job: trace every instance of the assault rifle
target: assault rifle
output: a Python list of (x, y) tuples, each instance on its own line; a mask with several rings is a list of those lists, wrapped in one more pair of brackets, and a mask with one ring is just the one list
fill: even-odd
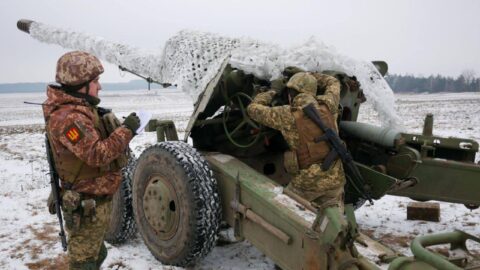
[(58, 218), (60, 227), (60, 231), (59, 236), (60, 236), (63, 250), (66, 251), (67, 249), (67, 242), (63, 224), (63, 221), (61, 209), (61, 201), (60, 192), (59, 177), (55, 167), (52, 152), (47, 134), (45, 141), (46, 148), (47, 160), (49, 164), (50, 176), (50, 181), (53, 198), (55, 206), (56, 213)]
[(370, 186), (365, 183), (363, 178), (353, 160), (352, 156), (335, 131), (328, 127), (323, 123), (319, 114), (313, 103), (311, 103), (303, 108), (303, 112), (325, 133), (320, 137), (315, 139), (315, 142), (326, 141), (330, 144), (331, 149), (327, 156), (322, 164), (322, 170), (327, 170), (330, 166), (338, 157), (342, 160), (347, 177), (347, 179), (353, 187), (363, 198), (368, 200), (373, 205), (373, 201), (370, 192)]

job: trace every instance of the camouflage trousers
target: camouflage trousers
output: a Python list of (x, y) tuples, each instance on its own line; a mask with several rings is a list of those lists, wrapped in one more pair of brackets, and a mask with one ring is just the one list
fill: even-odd
[(311, 202), (315, 207), (320, 208), (336, 205), (342, 208), (343, 206), (343, 197), (345, 177), (341, 160), (337, 160), (328, 171), (322, 171), (321, 164), (313, 164), (306, 169), (302, 169), (298, 173), (294, 175), (288, 186), (288, 188), (305, 199)]
[(95, 208), (95, 218), (87, 217), (80, 217), (80, 223), (76, 226), (69, 226), (67, 220), (72, 219), (72, 213), (64, 212), (64, 216), (68, 238), (68, 253), (70, 269), (99, 269), (101, 264), (107, 255), (107, 250), (104, 244), (104, 237), (109, 224), (112, 204), (111, 199), (109, 199), (104, 201), (98, 202)]

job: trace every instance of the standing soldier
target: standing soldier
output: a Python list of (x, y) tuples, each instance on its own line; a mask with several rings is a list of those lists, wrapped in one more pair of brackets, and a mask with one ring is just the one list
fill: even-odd
[(108, 130), (102, 120), (102, 115), (106, 111), (96, 106), (100, 103), (98, 92), (102, 89), (99, 80), (99, 76), (104, 70), (102, 65), (96, 57), (85, 52), (75, 51), (65, 54), (57, 61), (56, 80), (60, 85), (48, 85), (47, 90), (47, 99), (44, 103), (43, 108), (46, 125), (46, 130), (56, 170), (61, 180), (61, 204), (68, 235), (68, 247), (69, 269), (98, 269), (107, 256), (107, 250), (103, 242), (108, 223), (111, 210), (111, 198), (120, 186), (122, 178), (121, 171), (122, 163), (118, 161), (126, 159), (128, 145), (140, 124), (139, 118), (133, 113), (128, 116), (123, 123), (113, 130)]
[[(340, 97), (340, 83), (335, 77), (317, 73), (313, 75), (305, 72), (299, 72), (292, 76), (287, 84), (290, 105), (270, 107), (273, 98), (277, 92), (272, 90), (258, 94), (247, 108), (249, 116), (254, 120), (264, 125), (280, 131), (290, 148), (284, 155), (285, 168), (293, 176), (287, 188), (311, 202), (315, 206), (320, 209), (332, 206), (343, 207), (343, 190), (345, 179), (341, 160), (325, 160), (331, 148), (326, 141), (315, 142), (315, 139), (320, 137), (324, 133), (318, 126), (303, 113), (302, 108), (307, 105), (312, 103), (320, 114), (323, 122), (330, 128), (338, 132), (336, 120), (338, 115), (338, 108)], [(316, 96), (317, 86), (325, 91), (323, 95)], [(327, 162), (328, 170), (322, 171), (322, 162)]]

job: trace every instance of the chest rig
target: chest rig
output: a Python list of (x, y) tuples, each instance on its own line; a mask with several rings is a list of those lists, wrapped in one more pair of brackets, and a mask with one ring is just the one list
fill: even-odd
[[(295, 120), (295, 124), (299, 135), (299, 144), (295, 152), (298, 163), (299, 169), (304, 169), (313, 164), (323, 162), (330, 151), (329, 143), (323, 140), (319, 141), (316, 139), (321, 137), (324, 133), (317, 124), (316, 124), (304, 114), (302, 110), (297, 110), (293, 109), (293, 115)], [(325, 104), (320, 103), (316, 108), (320, 114), (322, 120), (328, 128), (336, 129), (333, 115)]]
[[(111, 172), (118, 171), (126, 165), (128, 161), (128, 150), (123, 153), (116, 159), (107, 165), (100, 167), (94, 167), (90, 166), (80, 159), (67, 149), (63, 147), (60, 149), (55, 149), (55, 145), (51, 140), (50, 142), (57, 172), (61, 180), (65, 183), (72, 185), (81, 180), (99, 178)], [(120, 121), (115, 116), (111, 111), (101, 108), (93, 108), (92, 106), (91, 111), (94, 117), (93, 121), (95, 129), (98, 131), (102, 140), (106, 139), (113, 131), (121, 125)], [(47, 120), (47, 127), (48, 125), (48, 118)], [(51, 139), (51, 136), (47, 136)]]

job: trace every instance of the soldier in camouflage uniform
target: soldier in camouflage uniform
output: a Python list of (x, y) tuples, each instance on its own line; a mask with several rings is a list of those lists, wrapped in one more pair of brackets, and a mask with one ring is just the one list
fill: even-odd
[(97, 106), (100, 101), (98, 94), (101, 87), (98, 81), (100, 75), (103, 71), (103, 67), (99, 60), (94, 56), (84, 52), (74, 51), (61, 56), (57, 63), (56, 81), (61, 85), (48, 85), (47, 90), (47, 99), (43, 105), (47, 133), (51, 147), (56, 169), (61, 180), (62, 208), (68, 235), (68, 253), (70, 269), (98, 269), (107, 256), (107, 250), (103, 242), (108, 223), (111, 210), (111, 198), (121, 184), (121, 164), (117, 161), (125, 159), (129, 143), (140, 124), (137, 116), (133, 113), (128, 116), (122, 124), (109, 133), (101, 120), (101, 111)]
[[(340, 82), (334, 77), (318, 73), (311, 74), (303, 72), (299, 72), (292, 76), (287, 84), (289, 95), (291, 101), (290, 105), (270, 107), (273, 98), (277, 92), (272, 90), (258, 94), (247, 108), (249, 116), (254, 120), (264, 125), (280, 131), (291, 149), (285, 153), (285, 167), (292, 175), (292, 179), (287, 187), (320, 208), (336, 205), (343, 208), (343, 190), (345, 179), (341, 160), (335, 160), (328, 170), (322, 172), (321, 165), (330, 150), (328, 143), (324, 141), (315, 144), (313, 140), (323, 134), (319, 127), (303, 113), (302, 108), (310, 103), (314, 103), (316, 108), (319, 112), (324, 123), (331, 128), (338, 131), (337, 122), (340, 88)], [(316, 97), (317, 85), (319, 90), (324, 90), (324, 94)]]

